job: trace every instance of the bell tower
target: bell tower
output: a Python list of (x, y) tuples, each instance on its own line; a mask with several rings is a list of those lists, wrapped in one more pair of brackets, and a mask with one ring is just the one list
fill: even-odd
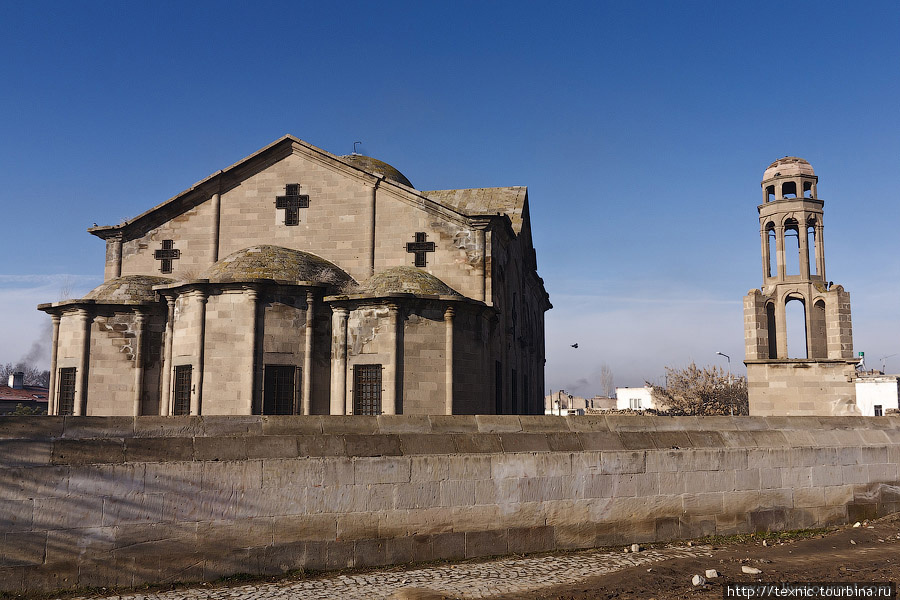
[[(744, 300), (746, 354), (751, 414), (835, 414), (832, 404), (850, 394), (855, 405), (855, 394), (849, 380), (855, 373), (849, 293), (826, 279), (823, 230), (824, 202), (818, 198), (818, 178), (808, 161), (795, 157), (785, 157), (774, 162), (764, 171), (762, 182), (762, 202), (758, 207), (760, 229), (763, 287), (750, 291)], [(788, 336), (788, 317), (803, 319), (804, 339), (792, 339), (789, 353)], [(816, 398), (810, 395), (814, 388), (818, 390)], [(796, 324), (790, 331), (802, 329)], [(839, 392), (839, 398), (832, 397), (835, 391)]]

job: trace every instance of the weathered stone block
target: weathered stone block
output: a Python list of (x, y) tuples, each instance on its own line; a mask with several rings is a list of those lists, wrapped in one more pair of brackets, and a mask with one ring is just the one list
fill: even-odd
[(354, 471), (354, 482), (358, 484), (383, 483), (404, 483), (410, 481), (411, 473), (411, 459), (407, 457), (366, 457), (353, 460)]
[(58, 465), (74, 465), (112, 463), (121, 463), (125, 462), (124, 451), (124, 439), (58, 439), (53, 441), (52, 455), (51, 462)]
[(452, 454), (456, 452), (456, 446), (453, 439), (449, 436), (436, 434), (424, 433), (407, 433), (399, 435), (401, 452), (405, 455), (428, 454), (432, 455), (437, 454)]
[(248, 458), (248, 437), (198, 437), (194, 439), (194, 456), (196, 460), (203, 461), (223, 461), (244, 460)]
[(193, 440), (189, 438), (179, 438), (173, 437), (167, 438), (137, 437), (125, 440), (125, 461), (129, 463), (142, 462), (189, 461), (193, 459)]
[(347, 456), (369, 457), (382, 456), (397, 456), (401, 455), (400, 436), (391, 434), (386, 435), (378, 434), (371, 435), (345, 435), (344, 440)]

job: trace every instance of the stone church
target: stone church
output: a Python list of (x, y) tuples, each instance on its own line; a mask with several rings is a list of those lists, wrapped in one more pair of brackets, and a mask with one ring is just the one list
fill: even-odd
[(400, 171), (380, 160), (360, 155), (337, 156), (287, 135), (138, 216), (117, 225), (93, 227), (88, 232), (106, 241), (105, 282), (83, 298), (38, 306), (53, 318), (50, 415), (451, 414), (541, 414), (544, 383), (544, 312), (552, 307), (536, 267), (526, 187), (418, 191)]

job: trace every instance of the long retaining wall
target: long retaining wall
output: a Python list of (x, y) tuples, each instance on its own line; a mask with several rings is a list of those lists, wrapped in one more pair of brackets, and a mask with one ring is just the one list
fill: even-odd
[(7, 417), (0, 420), (0, 590), (21, 591), (213, 579), (235, 573), (273, 574), (300, 568), (318, 570), (576, 548), (766, 530), (792, 529), (843, 523), (900, 510), (900, 417), (572, 417), (456, 416), (312, 417)]

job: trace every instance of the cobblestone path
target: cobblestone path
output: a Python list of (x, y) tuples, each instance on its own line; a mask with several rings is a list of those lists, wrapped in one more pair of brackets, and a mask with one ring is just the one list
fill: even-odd
[(308, 580), (256, 583), (231, 587), (202, 587), (160, 592), (149, 592), (110, 596), (106, 600), (307, 600), (363, 600), (384, 599), (402, 588), (425, 588), (457, 598), (472, 599), (483, 598), (497, 594), (521, 592), (559, 585), (575, 583), (588, 577), (669, 559), (709, 555), (711, 549), (706, 546), (690, 547), (674, 546), (632, 553), (587, 551), (563, 555), (552, 555), (530, 558), (507, 558), (478, 563), (451, 564), (400, 571), (373, 571), (356, 574), (326, 576)]

